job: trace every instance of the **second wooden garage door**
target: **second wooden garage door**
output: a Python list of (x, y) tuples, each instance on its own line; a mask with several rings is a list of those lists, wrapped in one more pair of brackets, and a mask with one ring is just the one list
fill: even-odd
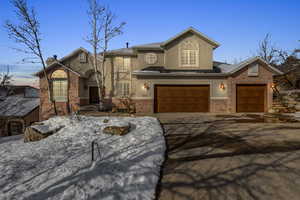
[(266, 86), (264, 85), (237, 85), (237, 112), (264, 112), (265, 105), (266, 101), (265, 97), (266, 95)]
[(188, 85), (155, 85), (155, 112), (209, 112), (209, 86), (205, 85), (192, 85), (194, 86)]

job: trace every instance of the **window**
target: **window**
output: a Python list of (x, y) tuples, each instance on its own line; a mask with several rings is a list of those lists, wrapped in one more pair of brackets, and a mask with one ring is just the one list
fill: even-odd
[(258, 76), (259, 70), (258, 71), (259, 67), (258, 64), (254, 64), (256, 65), (249, 66), (248, 71), (248, 76)]
[(187, 66), (194, 67), (198, 65), (198, 60), (199, 56), (198, 51), (199, 53), (199, 48), (197, 43), (190, 40), (186, 41), (185, 41), (181, 44), (180, 51), (180, 60), (181, 66)]
[(128, 82), (119, 82), (118, 85), (118, 95), (121, 96), (129, 96), (130, 92), (130, 83)]
[(181, 58), (181, 62), (182, 66), (196, 66), (197, 64), (197, 50), (182, 50)]
[(157, 61), (157, 55), (154, 53), (147, 53), (145, 56), (145, 62), (148, 64), (155, 64)]
[(131, 62), (130, 57), (117, 57), (116, 61), (119, 73), (120, 72), (127, 72), (129, 71), (131, 66)]
[(14, 122), (10, 122), (9, 125), (9, 135), (15, 135), (22, 134), (23, 132), (23, 124), (21, 122), (13, 121)]
[(83, 52), (79, 54), (79, 59), (80, 63), (86, 63), (87, 61), (87, 54)]
[(67, 101), (67, 92), (68, 88), (67, 79), (67, 75), (65, 71), (63, 70), (57, 70), (53, 72), (51, 77), (52, 85), (52, 99), (56, 101)]

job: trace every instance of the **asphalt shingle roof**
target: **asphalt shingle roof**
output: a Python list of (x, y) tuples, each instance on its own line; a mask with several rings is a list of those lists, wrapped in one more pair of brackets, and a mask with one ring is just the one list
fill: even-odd
[(40, 100), (39, 98), (27, 98), (23, 96), (25, 95), (11, 95), (13, 96), (8, 96), (2, 99), (2, 101), (0, 101), (0, 116), (3, 117), (22, 117), (28, 114), (33, 110), (39, 106)]

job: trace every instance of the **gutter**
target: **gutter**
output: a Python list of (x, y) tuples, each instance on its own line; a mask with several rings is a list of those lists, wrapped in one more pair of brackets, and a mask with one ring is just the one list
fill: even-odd
[(230, 73), (195, 73), (179, 72), (173, 73), (175, 72), (166, 73), (162, 73), (155, 71), (135, 71), (131, 74), (138, 76), (170, 76), (174, 77), (178, 76), (191, 77), (199, 76), (200, 77), (224, 77), (230, 75)]

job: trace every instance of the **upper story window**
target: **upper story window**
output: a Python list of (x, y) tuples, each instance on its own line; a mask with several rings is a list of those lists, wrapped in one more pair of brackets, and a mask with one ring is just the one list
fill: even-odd
[(258, 76), (259, 72), (259, 65), (257, 64), (253, 65), (248, 67), (248, 76)]
[(87, 54), (83, 52), (79, 54), (79, 59), (80, 63), (86, 63), (87, 61)]
[(67, 75), (65, 71), (63, 70), (57, 70), (53, 72), (51, 76), (52, 86), (52, 99), (59, 102), (60, 101), (62, 102), (67, 101), (67, 92), (68, 88), (67, 79)]
[(155, 64), (157, 61), (157, 55), (154, 53), (147, 53), (145, 56), (145, 61), (146, 63), (152, 65), (150, 64)]
[(126, 72), (130, 71), (131, 64), (131, 60), (130, 57), (117, 57), (116, 60), (117, 67), (119, 72)]
[(192, 41), (193, 40), (189, 40), (183, 42), (180, 47), (180, 62), (181, 66), (194, 67), (198, 66), (199, 54), (199, 47), (197, 43)]

